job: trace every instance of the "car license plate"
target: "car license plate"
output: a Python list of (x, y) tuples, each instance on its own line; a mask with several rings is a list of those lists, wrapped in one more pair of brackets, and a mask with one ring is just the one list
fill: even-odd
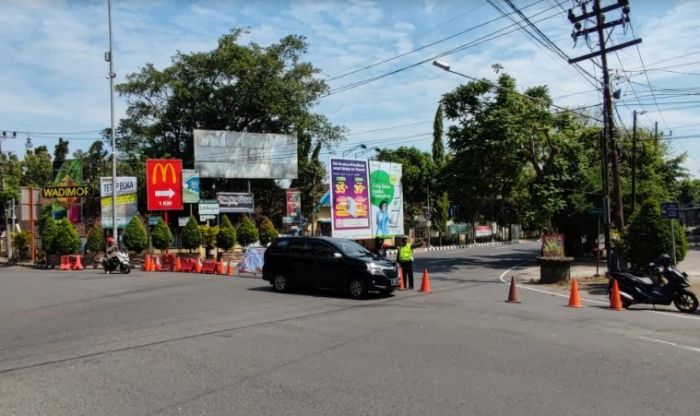
[(391, 281), (391, 285), (394, 286), (398, 285), (399, 283), (398, 278), (394, 278), (389, 281)]

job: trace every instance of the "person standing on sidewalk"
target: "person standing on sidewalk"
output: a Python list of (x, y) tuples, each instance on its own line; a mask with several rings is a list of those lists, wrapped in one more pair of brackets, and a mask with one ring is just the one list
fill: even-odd
[(413, 289), (414, 284), (413, 273), (413, 255), (411, 246), (407, 237), (402, 237), (402, 244), (398, 251), (397, 256), (397, 261), (401, 267), (403, 274), (402, 278), (409, 289)]

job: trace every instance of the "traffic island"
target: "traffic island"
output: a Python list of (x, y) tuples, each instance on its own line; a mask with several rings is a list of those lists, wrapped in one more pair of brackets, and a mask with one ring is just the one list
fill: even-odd
[(570, 281), (571, 269), (571, 265), (574, 261), (574, 257), (556, 257), (542, 256), (536, 258), (540, 267), (540, 283), (547, 284), (566, 282)]

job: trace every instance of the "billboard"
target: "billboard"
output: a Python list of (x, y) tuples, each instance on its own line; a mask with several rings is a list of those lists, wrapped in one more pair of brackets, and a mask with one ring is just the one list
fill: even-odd
[(219, 205), (219, 213), (254, 213), (254, 195), (251, 193), (235, 193), (224, 192), (215, 194)]
[(183, 209), (183, 201), (182, 194), (183, 190), (182, 181), (182, 160), (178, 159), (147, 159), (146, 164), (147, 198), (147, 207), (149, 211), (179, 210)]
[(200, 199), (200, 179), (199, 175), (196, 170), (186, 169), (182, 169), (182, 180), (183, 188), (182, 192), (183, 198), (183, 203), (199, 203)]
[(244, 179), (269, 178), (273, 179), (298, 178), (297, 139), (292, 135), (205, 130), (194, 129), (193, 133), (194, 141), (195, 168), (202, 178), (239, 178)]
[(363, 160), (341, 159), (330, 158), (331, 209), (332, 223), (332, 233), (333, 237), (357, 239), (371, 238), (372, 234), (369, 205), (369, 191), (368, 184), (369, 180), (367, 162)]
[(398, 163), (375, 161), (369, 161), (369, 175), (372, 227), (372, 235), (381, 237), (388, 238), (404, 234), (404, 220), (402, 178), (402, 165)]
[(51, 189), (48, 186), (46, 192), (42, 191), (42, 195), (46, 198), (57, 198), (52, 202), (54, 219), (66, 218), (72, 223), (79, 223), (81, 220), (81, 197), (87, 196), (83, 193), (79, 195), (70, 190), (87, 190), (87, 187), (81, 187), (82, 183), (82, 161), (78, 159), (72, 160), (66, 160), (59, 164), (54, 161), (54, 169), (55, 175)]
[(291, 190), (286, 192), (287, 217), (290, 217), (297, 221), (298, 221), (301, 215), (301, 195), (299, 191), (295, 191)]
[[(116, 177), (116, 193), (117, 197), (116, 214), (117, 227), (125, 227), (132, 218), (138, 214), (137, 195), (137, 177)], [(112, 177), (100, 177), (100, 184), (101, 208), (101, 222), (103, 227), (112, 228)]]

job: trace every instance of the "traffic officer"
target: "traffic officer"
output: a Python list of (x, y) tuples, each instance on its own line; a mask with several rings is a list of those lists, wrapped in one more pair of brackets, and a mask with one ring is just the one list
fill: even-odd
[(411, 246), (407, 237), (404, 236), (402, 239), (402, 244), (398, 251), (397, 256), (397, 261), (401, 267), (403, 274), (404, 283), (407, 284), (409, 289), (413, 289), (414, 284), (413, 273), (413, 255)]

